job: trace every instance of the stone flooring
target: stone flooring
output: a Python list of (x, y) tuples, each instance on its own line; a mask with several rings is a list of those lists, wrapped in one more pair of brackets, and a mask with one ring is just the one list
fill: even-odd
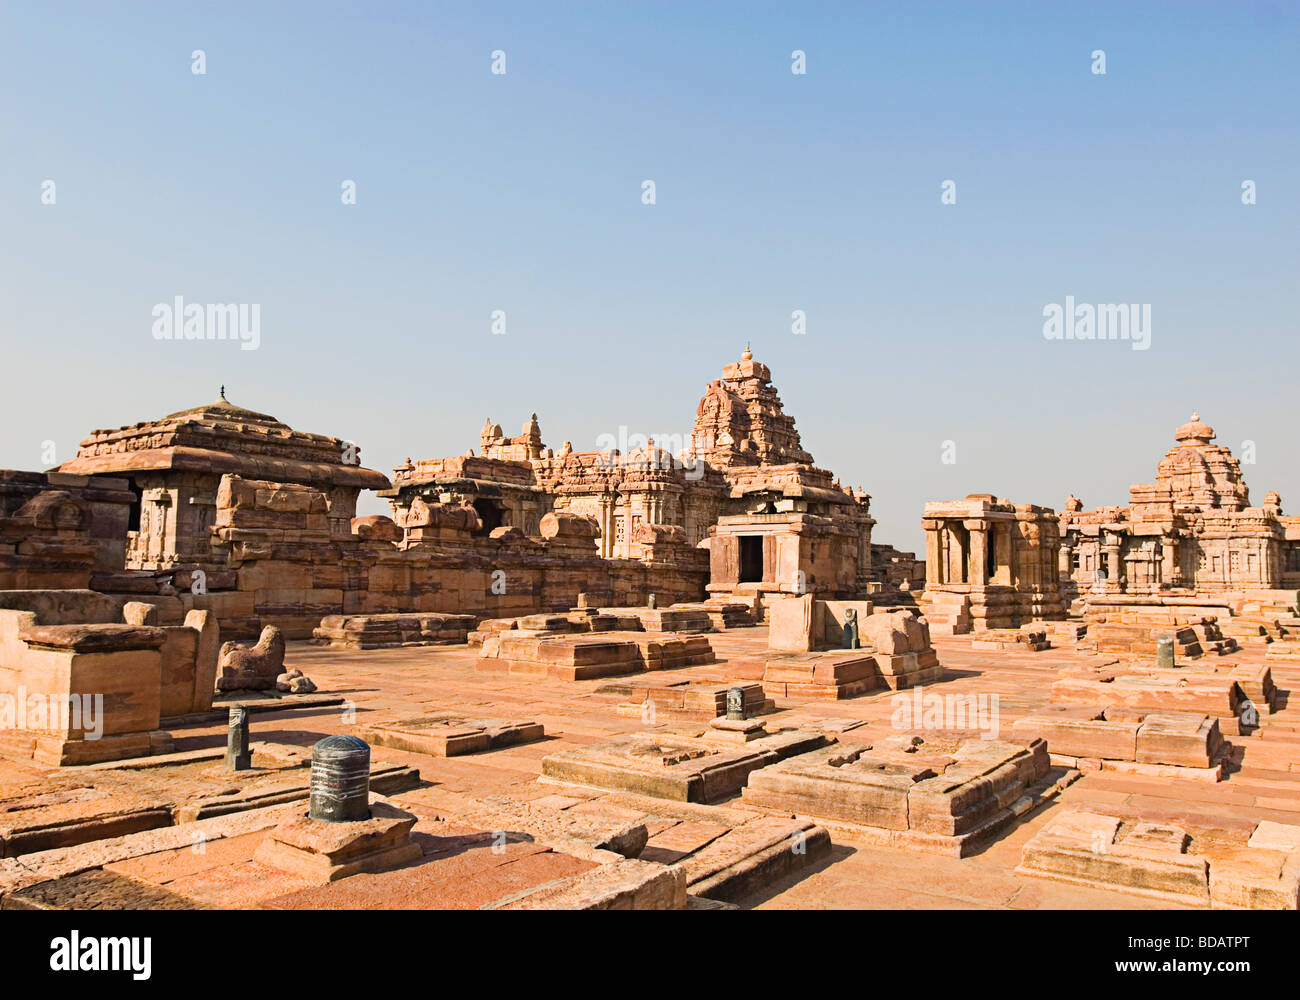
[[(757, 828), (765, 815), (734, 798), (716, 805), (680, 804), (537, 781), (543, 756), (646, 729), (642, 720), (615, 711), (626, 695), (597, 692), (608, 680), (571, 681), (503, 676), (475, 670), (476, 651), (460, 645), (356, 651), (292, 643), (285, 662), (311, 676), (323, 694), (343, 697), (343, 704), (252, 715), (252, 740), (307, 747), (323, 736), (386, 720), (453, 711), (484, 719), (523, 718), (543, 724), (546, 737), (536, 742), (448, 758), (375, 747), (375, 759), (418, 768), (424, 787), (389, 795), (394, 804), (431, 815), (449, 805), (488, 802), (501, 811), (576, 802), (649, 815), (650, 844), (644, 857), (668, 860), (709, 853), (707, 845), (730, 832)], [(1300, 714), (1288, 705), (1288, 693), (1300, 679), (1299, 664), (1273, 664), (1279, 707), (1251, 737), (1229, 736), (1231, 762), (1220, 784), (1089, 772), (971, 856), (960, 859), (856, 843), (832, 832), (832, 848), (799, 871), (744, 882), (728, 899), (745, 908), (1170, 908), (1169, 904), (1118, 891), (1103, 891), (1014, 873), (1025, 842), (1062, 810), (1081, 805), (1116, 816), (1177, 824), (1197, 834), (1198, 843), (1241, 844), (1261, 819), (1300, 825)], [(1002, 732), (1009, 735), (1012, 722), (1049, 705), (1051, 684), (1062, 668), (1106, 662), (1110, 657), (1057, 648), (1044, 651), (973, 650), (968, 636), (933, 640), (946, 674), (925, 693), (998, 695)], [(770, 728), (862, 719), (865, 725), (839, 732), (842, 742), (870, 741), (893, 732), (894, 699), (913, 695), (882, 690), (839, 701), (777, 698), (777, 712), (762, 717)], [(718, 662), (658, 673), (656, 680), (759, 680), (767, 654), (765, 627), (710, 634)], [(198, 751), (224, 746), (225, 724), (208, 722), (172, 728), (177, 752)], [(0, 798), (8, 788), (27, 786), (44, 771), (31, 763), (0, 761)], [(1264, 647), (1249, 647), (1215, 663), (1263, 662)], [(547, 871), (582, 867), (570, 857), (547, 859)], [(450, 904), (460, 891), (449, 881), (434, 895)], [(490, 831), (487, 810), (475, 829)], [(295, 905), (320, 905), (312, 895)]]

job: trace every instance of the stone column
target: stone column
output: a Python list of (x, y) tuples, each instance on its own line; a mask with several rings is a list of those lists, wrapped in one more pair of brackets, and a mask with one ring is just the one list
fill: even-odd
[(609, 558), (613, 556), (614, 534), (613, 501), (607, 496), (600, 499), (600, 518), (602, 534), (601, 545), (601, 553), (604, 558)]
[(968, 530), (970, 542), (968, 553), (968, 570), (967, 577), (972, 586), (982, 588), (988, 584), (987, 569), (989, 522), (981, 520), (969, 520), (963, 522), (963, 526)]
[(1162, 586), (1171, 586), (1175, 583), (1177, 562), (1177, 545), (1175, 537), (1163, 536), (1161, 540), (1161, 580)]
[(940, 553), (940, 538), (941, 522), (927, 519), (923, 519), (923, 527), (926, 533), (926, 587), (931, 588), (945, 581), (940, 569), (941, 564)]
[(236, 771), (248, 770), (251, 766), (251, 756), (249, 746), (249, 737), (248, 714), (246, 708), (241, 705), (230, 706), (228, 717), (228, 738), (225, 765), (228, 769)]
[(322, 739), (313, 746), (310, 774), (309, 814), (312, 819), (333, 822), (359, 821), (370, 818), (369, 796), (370, 748), (365, 742), (352, 735), (333, 735)]
[(1104, 546), (1104, 552), (1107, 576), (1107, 589), (1118, 590), (1122, 576), (1122, 566), (1120, 556), (1120, 545), (1118, 541), (1108, 537)]

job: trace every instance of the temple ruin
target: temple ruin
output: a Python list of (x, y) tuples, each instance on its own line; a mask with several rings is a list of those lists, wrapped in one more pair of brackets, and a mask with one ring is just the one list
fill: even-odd
[(1175, 431), (1176, 444), (1158, 464), (1155, 484), (1131, 486), (1128, 507), (1104, 507), (1085, 512), (1082, 502), (1071, 495), (1061, 518), (1061, 571), (1072, 596), (1089, 593), (1153, 595), (1168, 592), (1253, 594), (1300, 589), (1300, 517), (1283, 515), (1279, 494), (1267, 492), (1262, 506), (1252, 507), (1239, 462), (1226, 446), (1213, 444), (1216, 432), (1195, 414)]
[[(300, 430), (227, 400), (87, 436), (74, 459), (46, 472), (0, 471), (0, 907), (66, 909), (603, 908), (724, 909), (765, 905), (1103, 907), (1113, 904), (1296, 909), (1300, 904), (1300, 822), (1294, 822), (1300, 742), (1287, 693), (1300, 679), (1300, 518), (1284, 516), (1276, 492), (1252, 508), (1239, 463), (1195, 414), (1149, 485), (1132, 487), (1129, 506), (1056, 510), (983, 493), (916, 504), (927, 539), (923, 559), (874, 540), (869, 496), (813, 462), (765, 367), (748, 348), (705, 388), (689, 439), (582, 451), (548, 446), (535, 412), (512, 437), (489, 418), (464, 456), (405, 460), (389, 477), (363, 466), (354, 441)], [(363, 489), (388, 502), (389, 515), (357, 515)], [(210, 857), (189, 850), (194, 838), (223, 843)]]

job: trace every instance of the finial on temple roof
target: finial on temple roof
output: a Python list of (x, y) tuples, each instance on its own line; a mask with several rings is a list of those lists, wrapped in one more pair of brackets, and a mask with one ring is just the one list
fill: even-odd
[(1194, 411), (1191, 415), (1191, 422), (1199, 422), (1200, 418), (1198, 411)]
[(219, 392), (221, 401), (226, 399), (224, 384), (221, 384)]
[(749, 343), (747, 341), (746, 347), (742, 355), (742, 360), (748, 361), (752, 359), (752, 353), (751, 348)]

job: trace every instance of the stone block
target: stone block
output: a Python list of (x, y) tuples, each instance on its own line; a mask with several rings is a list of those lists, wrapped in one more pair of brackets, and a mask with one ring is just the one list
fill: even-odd
[(426, 716), (365, 725), (357, 728), (357, 735), (372, 745), (443, 757), (455, 756), (540, 740), (544, 737), (544, 726), (531, 721), (470, 718), (456, 712), (441, 712)]
[(419, 859), (422, 855), (421, 847), (410, 839), (417, 817), (382, 801), (372, 801), (369, 819), (350, 822), (331, 822), (313, 819), (305, 814), (286, 821), (273, 829), (255, 852), (253, 861), (319, 882), (330, 882), (355, 874), (386, 869)]

